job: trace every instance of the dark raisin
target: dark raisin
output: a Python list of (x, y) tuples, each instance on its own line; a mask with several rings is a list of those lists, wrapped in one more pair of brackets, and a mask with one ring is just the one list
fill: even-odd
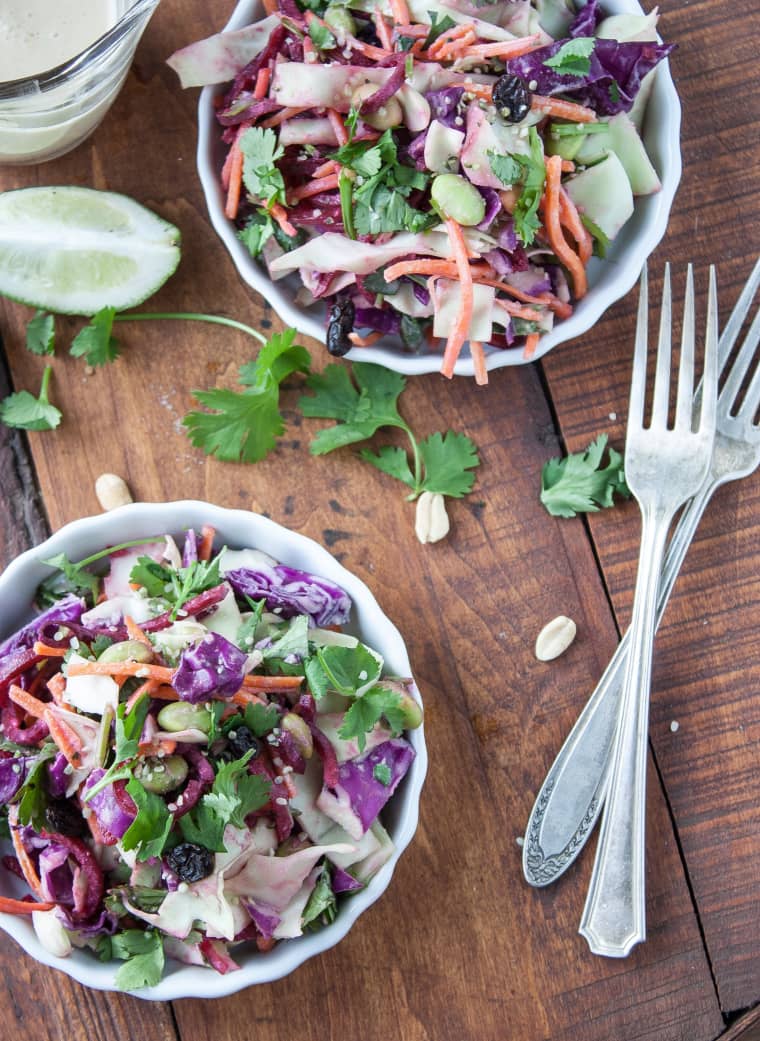
[(504, 74), (498, 80), (493, 89), (493, 102), (499, 115), (506, 123), (519, 123), (526, 117), (531, 107), (531, 95), (524, 81), (516, 75)]
[(241, 725), (235, 727), (229, 731), (227, 736), (228, 740), (225, 757), (231, 759), (239, 759), (246, 755), (249, 751), (254, 751), (250, 759), (255, 759), (259, 755), (261, 748), (260, 742), (247, 726)]
[(343, 356), (350, 350), (352, 345), (348, 337), (349, 333), (353, 331), (355, 316), (355, 306), (352, 300), (346, 299), (337, 301), (331, 307), (327, 332), (327, 348), (329, 353), (334, 356)]
[(166, 859), (171, 870), (181, 881), (190, 882), (197, 882), (207, 877), (212, 873), (214, 864), (214, 854), (207, 848), (198, 844), (189, 842), (182, 842), (167, 854)]
[(70, 837), (82, 837), (89, 834), (89, 829), (80, 809), (72, 802), (68, 800), (57, 800), (49, 802), (45, 812), (46, 823), (51, 832)]

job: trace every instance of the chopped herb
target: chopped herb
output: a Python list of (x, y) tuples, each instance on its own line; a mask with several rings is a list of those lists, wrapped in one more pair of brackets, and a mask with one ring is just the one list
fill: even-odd
[(275, 164), (284, 155), (284, 150), (278, 143), (277, 136), (272, 129), (264, 129), (257, 127), (245, 130), (239, 140), (239, 146), (243, 155), (243, 181), (247, 192), (256, 199), (260, 199), (268, 206), (275, 202), (285, 204), (285, 187), (282, 173)]
[(423, 50), (427, 50), (442, 34), (450, 29), (455, 28), (457, 23), (448, 15), (439, 16), (437, 12), (429, 12), (431, 20), (430, 29), (423, 45)]
[(173, 818), (167, 808), (165, 801), (158, 795), (146, 789), (136, 777), (131, 777), (126, 786), (126, 790), (138, 809), (137, 815), (121, 839), (123, 850), (137, 849), (137, 861), (144, 861), (161, 855), (173, 823)]
[(248, 220), (243, 229), (238, 232), (238, 237), (243, 243), (253, 257), (257, 257), (262, 251), (265, 244), (274, 233), (275, 224), (270, 215), (262, 210), (257, 210)]
[(10, 427), (32, 431), (52, 430), (59, 425), (62, 417), (60, 410), (49, 402), (48, 389), (52, 368), (48, 366), (43, 373), (39, 395), (36, 399), (30, 392), (23, 390), (7, 396), (0, 404), (0, 421)]
[(55, 351), (55, 335), (54, 316), (38, 309), (32, 319), (28, 322), (26, 330), (26, 348), (32, 353), (38, 355), (53, 355)]
[(385, 786), (387, 787), (390, 785), (392, 776), (390, 768), (387, 763), (383, 761), (375, 764), (373, 771), (373, 777)]
[(590, 57), (594, 49), (596, 40), (592, 37), (577, 37), (563, 44), (553, 56), (545, 60), (543, 64), (561, 74), (579, 77), (583, 77), (589, 74), (591, 67)]
[(345, 740), (357, 739), (359, 751), (363, 752), (366, 746), (366, 734), (371, 731), (377, 722), (384, 716), (394, 734), (400, 734), (404, 727), (404, 720), (400, 693), (377, 686), (373, 688), (360, 697), (356, 698), (345, 714), (343, 723), (338, 732), (338, 736)]
[(563, 459), (552, 459), (543, 466), (541, 501), (551, 515), (563, 517), (572, 517), (581, 512), (595, 512), (604, 507), (611, 507), (614, 503), (613, 497), (615, 493), (627, 498), (631, 496), (625, 480), (622, 456), (612, 448), (608, 448), (608, 464), (603, 468), (601, 464), (608, 438), (606, 434), (600, 434), (584, 452), (572, 454)]
[(118, 989), (124, 991), (136, 990), (148, 986), (154, 986), (160, 982), (163, 974), (165, 962), (162, 937), (158, 931), (142, 930), (135, 929), (117, 933), (112, 938), (103, 937), (103, 947), (108, 947), (106, 958), (101, 955), (102, 961), (117, 958), (125, 961), (116, 974), (115, 982)]
[(221, 553), (209, 561), (195, 561), (189, 565), (178, 569), (166, 567), (147, 556), (141, 556), (130, 572), (130, 583), (144, 587), (150, 597), (161, 597), (173, 605), (171, 618), (176, 619), (178, 612), (187, 601), (205, 591), (219, 585), (221, 581), (220, 568)]
[(36, 759), (28, 769), (25, 780), (18, 793), (18, 811), (19, 823), (25, 826), (30, 825), (37, 833), (48, 826), (45, 817), (48, 800), (46, 781), (47, 765), (57, 754), (57, 748), (52, 742), (44, 744)]
[(247, 815), (262, 807), (269, 800), (270, 782), (261, 776), (247, 773), (247, 765), (253, 754), (250, 750), (243, 758), (220, 765), (211, 792), (205, 795), (195, 808), (180, 818), (179, 825), (185, 840), (199, 844), (214, 852), (224, 852), (223, 835), (225, 827), (230, 824), (236, 827), (243, 827)]
[(326, 865), (323, 865), (315, 886), (310, 896), (302, 915), (302, 927), (304, 928), (330, 924), (335, 919), (337, 912), (337, 900), (332, 888), (329, 871)]
[(100, 366), (113, 361), (119, 356), (119, 343), (112, 335), (112, 328), (116, 311), (111, 307), (104, 307), (94, 315), (89, 324), (83, 327), (71, 343), (70, 352), (74, 357), (84, 357), (87, 363), (92, 366)]
[(337, 46), (337, 40), (333, 34), (327, 26), (316, 19), (313, 19), (308, 28), (309, 35), (317, 50), (321, 51), (332, 50)]

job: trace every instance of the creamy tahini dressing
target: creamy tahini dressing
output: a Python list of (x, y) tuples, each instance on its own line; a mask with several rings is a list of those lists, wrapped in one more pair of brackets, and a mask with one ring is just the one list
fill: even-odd
[(112, 27), (118, 19), (117, 0), (0, 0), (0, 82), (23, 78), (44, 72), (76, 56)]

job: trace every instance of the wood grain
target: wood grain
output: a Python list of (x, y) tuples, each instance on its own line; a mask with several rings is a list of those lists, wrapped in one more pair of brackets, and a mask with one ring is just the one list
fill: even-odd
[[(178, 1001), (173, 1010), (182, 1041), (255, 1037), (261, 1041), (402, 1038), (407, 1041), (571, 1040), (713, 1041), (724, 1026), (666, 798), (655, 772), (650, 770), (648, 911), (649, 940), (623, 963), (593, 958), (576, 933), (590, 867), (589, 856), (555, 889), (535, 892), (522, 883), (518, 841), (544, 771), (615, 646), (618, 635), (603, 583), (608, 583), (617, 607), (630, 581), (635, 515), (630, 507), (593, 520), (593, 541), (606, 549), (601, 577), (585, 522), (551, 520), (536, 501), (539, 466), (560, 448), (538, 369), (498, 371), (486, 391), (428, 376), (410, 381), (401, 407), (420, 434), (453, 427), (473, 436), (484, 459), (476, 495), (452, 506), (452, 536), (442, 544), (422, 548), (413, 537), (413, 510), (392, 480), (370, 470), (349, 451), (317, 459), (308, 456), (308, 442), (320, 424), (296, 419), (297, 386), (285, 391), (289, 430), (275, 454), (255, 467), (219, 464), (191, 448), (180, 427), (194, 387), (232, 384), (237, 366), (252, 356), (251, 343), (240, 334), (188, 324), (148, 323), (119, 328), (125, 351), (115, 364), (92, 374), (59, 350), (52, 394), (67, 418), (55, 435), (30, 435), (35, 466), (51, 527), (97, 510), (93, 479), (106, 469), (123, 474), (140, 500), (198, 497), (230, 506), (253, 507), (323, 542), (370, 587), (405, 635), (425, 704), (431, 766), (422, 801), (420, 827), (387, 892), (340, 945), (283, 980), (218, 1002)], [(38, 168), (1, 171), (0, 188), (36, 183), (80, 183), (127, 192), (181, 226), (184, 245), (181, 269), (148, 305), (155, 310), (216, 310), (255, 324), (277, 320), (242, 284), (208, 223), (194, 167), (195, 93), (183, 94), (163, 60), (173, 49), (219, 28), (228, 15), (227, 3), (164, 0), (148, 30), (123, 93), (95, 136), (71, 155)], [(613, 349), (630, 329), (630, 302), (602, 326), (617, 335), (603, 355), (608, 365), (587, 363), (586, 417), (575, 404), (574, 344), (555, 353), (565, 366), (562, 377), (546, 366), (564, 435), (582, 441), (581, 418), (597, 421), (624, 406), (626, 371)], [(100, 1037), (173, 1036), (169, 1009), (119, 997), (88, 996), (104, 1005), (87, 1028)], [(25, 309), (2, 302), (0, 320), (16, 387), (38, 385), (42, 364), (22, 350)], [(579, 638), (566, 656), (552, 666), (538, 663), (531, 652), (537, 631), (558, 612), (578, 621)], [(60, 1025), (82, 999), (77, 986), (42, 968), (44, 1021)], [(7, 940), (0, 953), (2, 967), (28, 973), (30, 964)], [(66, 345), (78, 323), (61, 321), (59, 343)], [(619, 559), (615, 558), (614, 531), (622, 538)], [(703, 6), (715, 17), (717, 0)]]
[[(760, 995), (760, 933), (746, 925), (760, 917), (760, 809), (756, 795), (756, 775), (760, 749), (760, 700), (758, 694), (756, 638), (760, 584), (756, 555), (760, 526), (760, 487), (756, 476), (720, 490), (711, 506), (678, 583), (655, 650), (654, 690), (650, 732), (699, 913), (723, 1010), (732, 1011), (752, 1005)], [(664, 260), (676, 261), (680, 304), (685, 261), (693, 261), (704, 300), (707, 264), (717, 264), (721, 315), (724, 321), (758, 255), (760, 216), (756, 176), (745, 176), (759, 165), (760, 90), (753, 39), (760, 28), (760, 8), (750, 0), (732, 5), (732, 18), (726, 21), (721, 4), (661, 4), (663, 31), (680, 45), (671, 62), (684, 106), (683, 144), (684, 174), (668, 231), (649, 268), (657, 283)], [(619, 447), (623, 444), (634, 325), (635, 293), (611, 310), (591, 335), (551, 354), (544, 368), (567, 448), (576, 451), (603, 429)], [(589, 521), (620, 629), (629, 623), (639, 527), (636, 508), (631, 504)]]

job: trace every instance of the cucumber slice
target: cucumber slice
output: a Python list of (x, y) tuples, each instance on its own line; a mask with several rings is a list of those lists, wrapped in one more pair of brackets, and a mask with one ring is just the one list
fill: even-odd
[(635, 126), (628, 115), (624, 112), (611, 117), (607, 124), (607, 130), (601, 133), (584, 135), (575, 157), (578, 163), (583, 164), (595, 163), (612, 150), (620, 160), (626, 172), (634, 195), (648, 195), (660, 190), (661, 184), (658, 176), (651, 163)]
[(154, 293), (172, 275), (180, 260), (180, 230), (125, 195), (72, 186), (68, 187), (36, 187), (0, 193), (0, 294), (37, 308), (55, 313), (90, 315), (107, 306), (121, 310), (138, 305)]
[(571, 198), (581, 213), (587, 215), (611, 241), (634, 212), (633, 194), (624, 167), (614, 152), (610, 152), (603, 161), (566, 181), (564, 185)]

